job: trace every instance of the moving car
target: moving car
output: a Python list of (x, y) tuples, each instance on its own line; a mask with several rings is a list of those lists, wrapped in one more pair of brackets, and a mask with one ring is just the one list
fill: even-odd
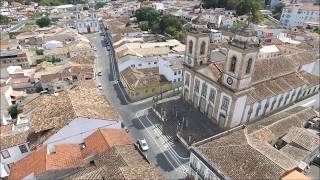
[(94, 51), (96, 51), (98, 49), (95, 47), (93, 47)]
[(97, 88), (100, 90), (102, 90), (102, 85), (100, 84), (98, 84)]
[(138, 140), (138, 144), (139, 148), (143, 151), (147, 151), (149, 148), (149, 147), (145, 139), (140, 139), (142, 140)]

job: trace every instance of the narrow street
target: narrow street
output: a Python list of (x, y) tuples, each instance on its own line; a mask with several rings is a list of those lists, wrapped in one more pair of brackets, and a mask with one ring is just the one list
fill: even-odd
[(117, 79), (119, 75), (115, 71), (115, 65), (111, 62), (110, 53), (107, 49), (103, 37), (98, 33), (87, 35), (93, 46), (95, 46), (97, 50), (96, 72), (101, 72), (103, 76), (97, 76), (96, 79), (97, 84), (101, 84), (103, 88), (102, 91), (110, 102), (117, 110), (121, 115), (123, 124), (129, 129), (129, 133), (134, 140), (143, 139), (145, 138), (150, 148), (145, 154), (148, 160), (158, 168), (163, 176), (167, 179), (181, 179), (186, 177), (189, 158), (189, 152), (179, 143), (162, 135), (161, 130), (157, 125), (160, 121), (157, 117), (149, 114), (148, 111), (152, 105), (151, 99), (144, 101), (130, 104), (126, 97), (124, 90), (123, 90), (115, 79)]

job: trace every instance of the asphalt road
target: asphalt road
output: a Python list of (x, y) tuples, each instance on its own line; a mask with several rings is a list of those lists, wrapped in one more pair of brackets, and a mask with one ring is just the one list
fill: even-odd
[(110, 102), (117, 110), (121, 115), (123, 124), (129, 129), (129, 133), (135, 140), (142, 139), (146, 139), (150, 149), (144, 153), (149, 161), (157, 167), (158, 167), (162, 175), (167, 179), (181, 179), (186, 177), (189, 158), (189, 153), (180, 143), (163, 136), (160, 129), (155, 124), (159, 123), (159, 119), (148, 112), (152, 105), (152, 101), (148, 100), (136, 103), (129, 103), (124, 92), (116, 80), (120, 76), (116, 71), (115, 73), (116, 65), (111, 62), (110, 53), (107, 49), (103, 37), (98, 33), (87, 35), (92, 44), (97, 49), (96, 72), (101, 72), (103, 76), (97, 76), (96, 79), (97, 84), (101, 84), (103, 88), (102, 91)]

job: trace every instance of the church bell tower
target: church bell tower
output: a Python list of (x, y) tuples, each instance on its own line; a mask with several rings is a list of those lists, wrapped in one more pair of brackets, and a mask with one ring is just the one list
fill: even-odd
[(206, 64), (207, 64), (208, 60), (208, 49), (210, 41), (209, 34), (200, 32), (199, 33), (189, 32), (187, 35), (186, 45), (185, 54), (185, 64), (190, 67), (194, 67), (199, 66)]
[(247, 29), (238, 34), (231, 40), (227, 55), (227, 59), (224, 68), (223, 76), (221, 80), (223, 84), (234, 91), (245, 89), (249, 87), (251, 82), (252, 74), (254, 70), (254, 65), (257, 58), (258, 52), (260, 46), (259, 41), (252, 29)]

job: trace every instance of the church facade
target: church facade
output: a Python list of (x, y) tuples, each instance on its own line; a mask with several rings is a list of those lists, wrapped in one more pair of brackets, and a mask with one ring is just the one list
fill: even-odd
[(313, 94), (316, 94), (319, 90), (319, 82), (318, 77), (305, 70), (307, 67), (314, 66), (317, 56), (313, 53), (302, 51), (298, 53), (286, 54), (270, 59), (258, 59), (258, 54), (260, 47), (259, 41), (255, 35), (249, 31), (245, 31), (235, 36), (228, 46), (224, 58), (216, 59), (213, 52), (209, 49), (210, 38), (208, 33), (190, 32), (187, 36), (184, 67), (184, 82), (182, 96), (190, 105), (199, 110), (222, 128), (226, 129), (258, 119)]

